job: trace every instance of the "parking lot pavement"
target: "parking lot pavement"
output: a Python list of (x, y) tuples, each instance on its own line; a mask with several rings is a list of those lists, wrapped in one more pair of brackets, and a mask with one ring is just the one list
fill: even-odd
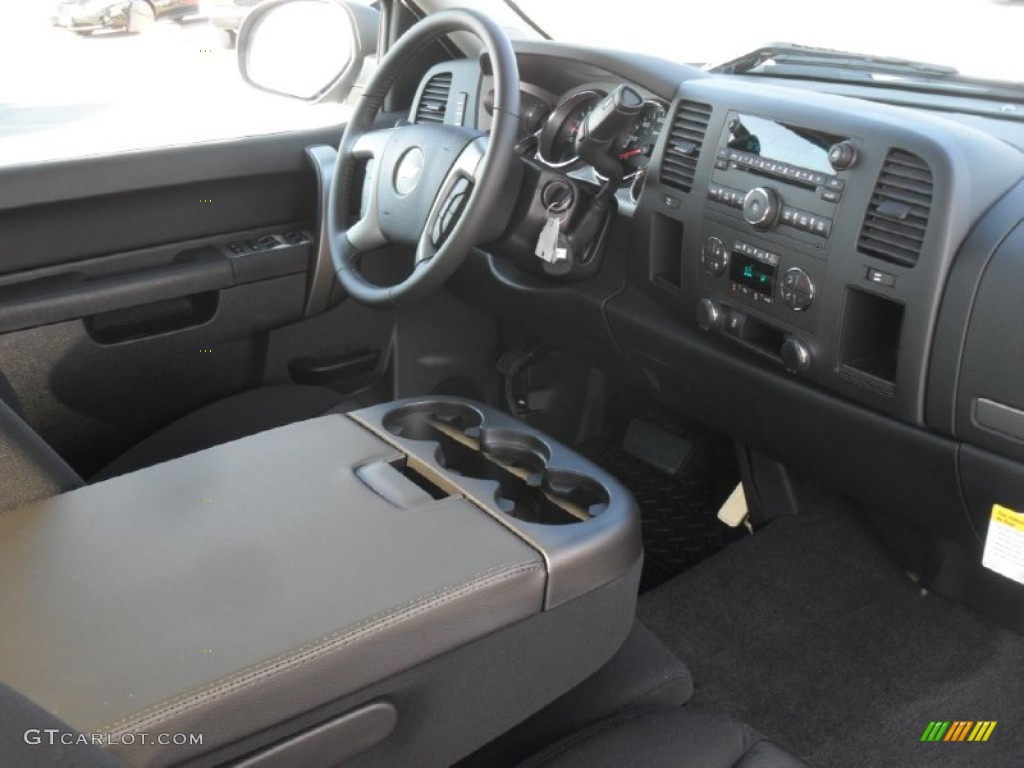
[(139, 37), (108, 30), (85, 37), (49, 25), (45, 17), (37, 15), (20, 18), (20, 33), (14, 34), (10, 26), (0, 37), (0, 71), (18, 73), (0, 80), (0, 164), (6, 164), (176, 144), (337, 123), (345, 112), (337, 105), (312, 105), (262, 93), (244, 84), (238, 71), (236, 51), (222, 48), (216, 30), (203, 19), (183, 23), (161, 22)]

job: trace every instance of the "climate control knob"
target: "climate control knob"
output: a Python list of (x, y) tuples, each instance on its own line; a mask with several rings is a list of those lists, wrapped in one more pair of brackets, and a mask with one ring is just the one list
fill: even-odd
[(709, 237), (705, 242), (702, 249), (701, 259), (704, 270), (709, 276), (718, 277), (724, 273), (728, 264), (728, 253), (724, 244), (720, 238), (716, 237)]
[(696, 310), (696, 318), (698, 325), (702, 330), (709, 331), (720, 327), (723, 320), (723, 310), (716, 302), (710, 299), (704, 298), (699, 301)]
[(810, 351), (805, 343), (794, 337), (790, 336), (785, 339), (781, 348), (781, 359), (786, 370), (794, 374), (806, 372), (811, 366), (812, 359)]
[(774, 226), (778, 221), (782, 208), (782, 201), (778, 193), (770, 187), (756, 187), (748, 192), (743, 199), (742, 213), (746, 222), (759, 229), (766, 230)]
[(807, 310), (812, 304), (815, 294), (815, 287), (808, 274), (802, 269), (794, 267), (787, 270), (783, 276), (780, 288), (780, 296), (783, 302), (789, 309), (799, 312)]

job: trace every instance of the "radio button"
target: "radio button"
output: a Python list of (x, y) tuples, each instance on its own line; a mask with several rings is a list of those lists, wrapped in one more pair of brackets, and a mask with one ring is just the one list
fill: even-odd
[(838, 203), (841, 198), (841, 193), (835, 190), (829, 189), (824, 189), (821, 194), (821, 198), (826, 201), (834, 203)]

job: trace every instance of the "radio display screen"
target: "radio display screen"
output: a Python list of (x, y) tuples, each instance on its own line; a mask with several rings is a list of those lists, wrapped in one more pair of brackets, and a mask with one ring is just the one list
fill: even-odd
[(830, 175), (834, 172), (828, 160), (829, 147), (847, 138), (823, 132), (790, 125), (763, 117), (738, 113), (731, 113), (727, 126), (728, 137), (727, 148), (750, 153), (766, 159)]
[(769, 296), (773, 294), (775, 282), (776, 267), (772, 266), (739, 253), (733, 252), (730, 259), (730, 278), (732, 282), (749, 288), (754, 291), (763, 295)]

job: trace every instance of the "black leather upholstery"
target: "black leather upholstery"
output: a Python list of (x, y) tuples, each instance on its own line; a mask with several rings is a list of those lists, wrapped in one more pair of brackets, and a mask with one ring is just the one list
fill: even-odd
[(607, 720), (557, 743), (521, 764), (520, 768), (805, 768), (805, 764), (769, 741), (752, 729), (724, 715), (687, 707), (669, 709), (650, 709)]

